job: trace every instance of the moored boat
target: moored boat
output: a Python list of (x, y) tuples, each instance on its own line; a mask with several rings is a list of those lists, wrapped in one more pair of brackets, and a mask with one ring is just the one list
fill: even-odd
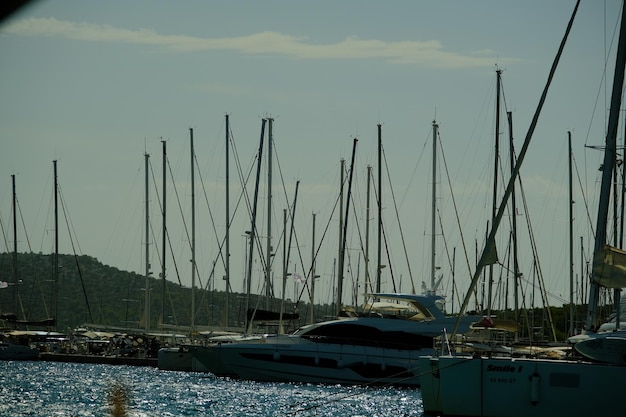
[[(419, 386), (418, 356), (433, 353), (433, 340), (445, 331), (451, 331), (457, 321), (457, 316), (446, 316), (439, 306), (444, 297), (433, 295), (393, 294), (373, 294), (378, 301), (367, 314), (308, 325), (289, 335), (267, 335), (257, 339), (221, 344), (208, 348), (194, 350), (194, 355), (208, 368), (219, 366), (241, 378), (260, 381), (361, 384), (390, 384), (408, 386)], [(462, 330), (467, 330), (476, 316), (463, 316), (460, 321)]]

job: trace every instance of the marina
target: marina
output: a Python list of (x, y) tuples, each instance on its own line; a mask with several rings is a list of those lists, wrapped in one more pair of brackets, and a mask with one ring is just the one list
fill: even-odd
[(210, 5), (194, 0), (186, 8), (138, 3), (78, 5), (76, 0), (30, 2), (0, 20), (0, 144), (0, 168), (0, 235), (0, 416), (126, 417), (179, 416), (580, 417), (624, 414), (618, 397), (626, 382), (626, 180), (623, 97), (626, 62), (626, 0), (580, 0), (512, 2), (498, 5), (400, 1), (393, 6), (356, 1), (280, 2)]

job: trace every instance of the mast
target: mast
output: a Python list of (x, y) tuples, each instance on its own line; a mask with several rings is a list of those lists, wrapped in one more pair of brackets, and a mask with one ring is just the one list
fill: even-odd
[(571, 131), (568, 131), (569, 166), (569, 240), (569, 247), (570, 261), (569, 259), (570, 266), (569, 270), (570, 280), (570, 317), (569, 336), (574, 335), (574, 281), (573, 236), (573, 206), (574, 202), (573, 197), (572, 172), (572, 160), (573, 156), (571, 138)]
[[(519, 304), (518, 293), (520, 274), (519, 270), (517, 236), (517, 215), (516, 200), (515, 183), (513, 183), (511, 196), (512, 214), (512, 227), (513, 249), (513, 260), (514, 266), (513, 270), (514, 276), (514, 304), (515, 323), (519, 323)], [(510, 144), (509, 148), (510, 152), (510, 157), (511, 175), (515, 165), (515, 153), (513, 137), (513, 127), (512, 112), (508, 111), (507, 115), (509, 131), (509, 138)]]
[(13, 174), (11, 175), (12, 181), (12, 195), (13, 217), (13, 240), (14, 244), (13, 257), (13, 270), (14, 292), (14, 310), (17, 314), (19, 301), (19, 285), (18, 262), (17, 227), (17, 214), (16, 216), (17, 209), (16, 186), (15, 175)]
[(312, 247), (311, 254), (312, 258), (311, 265), (311, 287), (310, 292), (311, 290), (310, 297), (310, 323), (315, 323), (314, 301), (315, 287), (315, 281), (316, 277), (315, 272), (315, 227), (316, 215), (314, 212), (312, 215)]
[(58, 309), (58, 297), (59, 275), (59, 242), (58, 235), (59, 237), (58, 226), (58, 181), (57, 160), (53, 160), (54, 174), (54, 204), (55, 242), (54, 265), (54, 306), (55, 329), (57, 329), (59, 320)]
[[(492, 224), (494, 224), (497, 210), (497, 198), (498, 176), (499, 145), (500, 119), (500, 107), (501, 85), (501, 76), (502, 70), (496, 69), (497, 78), (496, 95), (495, 124), (495, 140), (494, 163), (494, 177), (493, 194), (492, 217)], [(489, 267), (488, 297), (487, 302), (487, 315), (491, 315), (492, 301), (493, 273), (493, 263)]]
[[(606, 243), (606, 229), (610, 199), (610, 190), (616, 155), (616, 140), (624, 77), (624, 71), (626, 64), (626, 13), (622, 13), (619, 40), (616, 59), (610, 109), (607, 132), (602, 177), (594, 250), (594, 254), (601, 250)], [(594, 273), (590, 285), (588, 308), (586, 322), (586, 328), (589, 332), (594, 330), (598, 320), (598, 307), (600, 284), (596, 282)]]
[(376, 292), (380, 293), (381, 289), (382, 257), (381, 253), (382, 249), (382, 155), (382, 139), (381, 124), (377, 124), (378, 132), (378, 231), (377, 254), (377, 267), (376, 288)]
[(192, 232), (191, 239), (191, 256), (192, 276), (191, 299), (191, 329), (192, 335), (195, 330), (195, 311), (196, 313), (195, 304), (196, 266), (195, 251), (195, 178), (194, 149), (193, 128), (189, 128), (190, 133), (191, 163), (191, 214), (192, 212), (191, 223)]
[(144, 308), (145, 326), (145, 330), (150, 330), (150, 285), (149, 278), (150, 272), (149, 249), (149, 174), (148, 176), (149, 168), (149, 154), (145, 152), (145, 226), (145, 304)]
[(370, 204), (372, 168), (369, 164), (367, 170), (367, 180), (366, 203), (366, 226), (365, 249), (365, 277), (364, 294), (372, 290), (369, 271), (369, 251), (370, 229)]
[(342, 244), (343, 240), (344, 208), (344, 183), (345, 163), (345, 159), (340, 159), (340, 198), (339, 221), (339, 233), (338, 256), (338, 262), (339, 270), (337, 276), (336, 311), (338, 316), (341, 309), (341, 299), (343, 272), (343, 248)]
[(269, 310), (269, 301), (271, 293), (271, 273), (272, 251), (271, 239), (272, 215), (272, 144), (273, 140), (272, 133), (273, 118), (268, 118), (268, 169), (267, 200), (267, 228), (266, 251), (266, 271), (265, 275), (266, 299), (266, 309)]
[(284, 304), (286, 287), (288, 272), (287, 245), (288, 246), (286, 237), (287, 221), (287, 209), (283, 209), (283, 268), (283, 277), (280, 309), (279, 318), (279, 323), (278, 334), (284, 334), (283, 318), (284, 308)]
[(286, 286), (288, 275), (288, 270), (290, 255), (290, 251), (294, 229), (295, 214), (299, 185), (300, 181), (296, 181), (296, 185), (294, 199), (291, 214), (291, 223), (289, 236), (289, 240), (287, 242), (287, 209), (283, 210), (284, 217), (283, 234), (283, 258), (284, 262), (283, 269), (283, 279), (282, 294), (279, 318), (279, 331), (284, 335), (283, 322), (284, 304), (286, 292)]
[(225, 248), (226, 256), (225, 267), (226, 295), (224, 307), (225, 323), (227, 328), (229, 325), (229, 309), (230, 287), (230, 220), (229, 197), (229, 115), (225, 114), (225, 151), (226, 155), (225, 190), (225, 200), (226, 222), (226, 233)]
[(161, 306), (161, 325), (163, 325), (165, 321), (166, 276), (166, 243), (167, 239), (166, 216), (166, 162), (167, 158), (166, 145), (166, 141), (162, 139), (162, 170), (163, 174), (162, 183), (162, 192), (163, 196), (162, 207), (162, 268), (161, 275), (162, 283)]
[(262, 161), (262, 156), (266, 119), (262, 119), (262, 123), (259, 148), (258, 150), (257, 163), (257, 168), (252, 212), (251, 225), (251, 229), (247, 232), (249, 240), (249, 252), (248, 257), (246, 291), (247, 289), (246, 300), (246, 312), (245, 316), (246, 320), (246, 333), (249, 333), (252, 321), (248, 319), (248, 312), (250, 308), (250, 301), (251, 285), (254, 242), (256, 234), (256, 222), (257, 206), (260, 177), (260, 172)]
[(436, 279), (435, 275), (436, 273), (436, 183), (436, 162), (437, 158), (436, 155), (437, 145), (438, 125), (435, 120), (432, 122), (433, 134), (433, 152), (432, 175), (432, 206), (431, 229), (431, 284), (430, 289), (435, 295), (436, 291), (435, 285)]
[(345, 258), (348, 218), (351, 195), (351, 190), (354, 167), (355, 156), (358, 139), (354, 137), (353, 144), (353, 148), (351, 162), (347, 196), (346, 200), (345, 219), (343, 227), (341, 250), (340, 264), (338, 284), (337, 306), (338, 310), (338, 315), (341, 311), (342, 301), (342, 293), (344, 273)]

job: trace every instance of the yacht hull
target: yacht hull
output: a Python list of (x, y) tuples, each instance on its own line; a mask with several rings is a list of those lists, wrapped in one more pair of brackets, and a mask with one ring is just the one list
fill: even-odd
[[(508, 358), (429, 356), (418, 360), (421, 371), (421, 390), (425, 415), (480, 417), (553, 417), (559, 415), (587, 417), (593, 415), (623, 415), (623, 405), (619, 400), (626, 382), (626, 367), (622, 366), (576, 361)], [(612, 398), (617, 400), (598, 403), (598, 398)]]
[(291, 344), (287, 343), (245, 344), (222, 345), (218, 347), (223, 362), (241, 378), (258, 381), (345, 384), (387, 384), (419, 387), (418, 356), (432, 353), (432, 349), (401, 350), (385, 349), (368, 346), (325, 344), (298, 339), (298, 343)]

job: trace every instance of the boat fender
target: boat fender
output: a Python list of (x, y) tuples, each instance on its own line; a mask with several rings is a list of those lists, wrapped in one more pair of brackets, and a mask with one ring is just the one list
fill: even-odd
[(386, 370), (386, 363), (383, 361), (381, 364), (381, 370), (384, 371)]
[(280, 353), (278, 352), (274, 352), (273, 357), (273, 358), (275, 361), (279, 361), (281, 357)]
[(537, 404), (539, 401), (539, 390), (540, 378), (539, 374), (535, 372), (535, 373), (531, 375), (529, 379), (530, 381), (530, 401), (533, 406)]
[(316, 366), (319, 365), (320, 361), (319, 355), (316, 354), (314, 358), (314, 362)]

